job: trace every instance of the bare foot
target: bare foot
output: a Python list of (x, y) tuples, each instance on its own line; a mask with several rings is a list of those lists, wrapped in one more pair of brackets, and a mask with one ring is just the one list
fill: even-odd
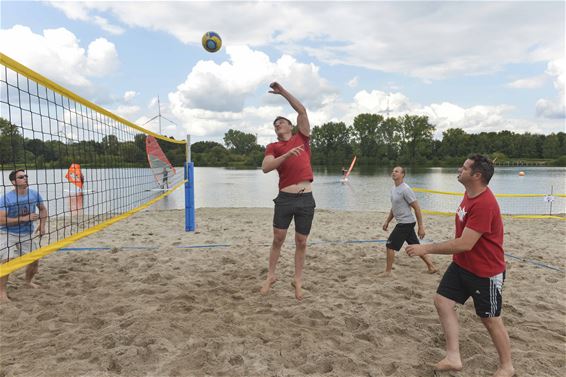
[(459, 371), (462, 369), (462, 365), (461, 360), (448, 360), (448, 358), (445, 358), (436, 364), (435, 369), (439, 371)]
[(515, 371), (513, 367), (511, 366), (509, 367), (504, 368), (502, 367), (498, 368), (496, 372), (493, 377), (511, 377), (515, 375)]
[(395, 276), (392, 271), (385, 271), (380, 273), (376, 276), (383, 278), (391, 278), (395, 277)]
[(302, 301), (304, 297), (302, 291), (302, 283), (295, 280), (291, 284), (295, 289), (295, 296), (298, 301)]
[(0, 296), (0, 302), (1, 304), (5, 304), (11, 302), (11, 301), (7, 295), (4, 295)]
[(430, 268), (428, 268), (428, 272), (429, 274), (433, 274), (438, 273), (438, 269), (434, 267)]
[(275, 277), (268, 277), (262, 285), (260, 292), (263, 295), (267, 295), (271, 287), (277, 280), (277, 278)]
[(32, 282), (26, 282), (26, 286), (29, 288), (37, 289), (41, 287), (39, 285)]

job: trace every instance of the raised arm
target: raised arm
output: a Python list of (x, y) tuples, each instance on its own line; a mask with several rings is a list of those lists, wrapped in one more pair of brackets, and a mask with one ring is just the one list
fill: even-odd
[(299, 130), (302, 134), (306, 136), (310, 136), (310, 124), (308, 118), (306, 109), (298, 99), (297, 99), (291, 94), (280, 84), (276, 82), (272, 82), (270, 86), (272, 90), (268, 92), (275, 94), (278, 94), (284, 97), (298, 114), (297, 119), (297, 125)]

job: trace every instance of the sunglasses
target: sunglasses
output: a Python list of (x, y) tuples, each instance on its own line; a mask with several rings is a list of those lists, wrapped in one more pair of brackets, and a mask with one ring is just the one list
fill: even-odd
[(20, 179), (28, 178), (28, 175), (21, 175), (23, 176), (18, 176), (15, 178)]

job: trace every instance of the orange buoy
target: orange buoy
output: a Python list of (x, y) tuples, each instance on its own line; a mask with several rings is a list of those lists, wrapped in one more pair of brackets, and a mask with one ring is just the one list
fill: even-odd
[(523, 171), (521, 171), (517, 174), (520, 176), (525, 176), (525, 172)]

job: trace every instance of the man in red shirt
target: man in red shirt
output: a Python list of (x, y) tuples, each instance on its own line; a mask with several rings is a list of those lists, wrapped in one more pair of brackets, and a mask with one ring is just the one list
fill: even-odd
[(302, 277), (308, 237), (311, 227), (315, 209), (315, 203), (312, 193), (313, 172), (310, 161), (311, 156), (310, 141), (310, 125), (305, 107), (292, 95), (277, 82), (270, 83), (271, 93), (278, 94), (284, 97), (298, 114), (297, 119), (298, 132), (293, 135), (293, 127), (291, 121), (279, 115), (273, 122), (278, 141), (270, 144), (266, 148), (265, 155), (262, 165), (263, 172), (267, 173), (275, 169), (279, 172), (279, 194), (274, 200), (275, 206), (273, 222), (273, 240), (270, 252), (268, 273), (267, 277), (260, 290), (261, 294), (266, 295), (277, 279), (275, 273), (277, 263), (291, 220), (295, 221), (295, 275), (294, 279), (295, 295), (297, 300), (303, 300), (302, 285)]
[(446, 357), (436, 365), (436, 370), (462, 370), (462, 363), (459, 348), (459, 329), (457, 313), (453, 310), (456, 303), (463, 304), (471, 295), (473, 299), (476, 312), (489, 333), (499, 356), (499, 367), (493, 377), (511, 377), (515, 373), (512, 363), (510, 341), (507, 331), (500, 316), (502, 304), (502, 287), (505, 276), (505, 264), (503, 246), (503, 226), (499, 206), (494, 195), (488, 186), (494, 171), (492, 162), (482, 155), (471, 155), (459, 170), (458, 180), (465, 186), (464, 198), (457, 210), (455, 219), (456, 225), (456, 238), (447, 242), (418, 245), (409, 245), (406, 249), (409, 256), (422, 256), (428, 254), (453, 254), (453, 261), (445, 273), (439, 285), (434, 301), (445, 334), (446, 344)]

